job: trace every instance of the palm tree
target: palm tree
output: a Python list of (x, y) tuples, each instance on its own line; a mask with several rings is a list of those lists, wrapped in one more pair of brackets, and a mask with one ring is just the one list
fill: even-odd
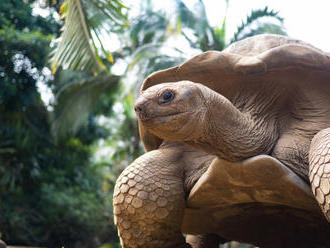
[(75, 133), (81, 125), (86, 120), (101, 94), (114, 89), (119, 81), (119, 77), (111, 74), (110, 69), (114, 59), (112, 54), (104, 45), (106, 42), (108, 46), (111, 41), (107, 35), (110, 33), (122, 32), (128, 26), (127, 21), (127, 8), (118, 0), (64, 0), (60, 7), (59, 11), (62, 19), (64, 19), (61, 36), (57, 39), (55, 48), (51, 54), (51, 67), (53, 74), (60, 74), (62, 70), (72, 70), (84, 74), (82, 80), (63, 85), (62, 89), (59, 90), (56, 98), (57, 102), (53, 118), (52, 130), (55, 137), (59, 138), (63, 137), (69, 133)]

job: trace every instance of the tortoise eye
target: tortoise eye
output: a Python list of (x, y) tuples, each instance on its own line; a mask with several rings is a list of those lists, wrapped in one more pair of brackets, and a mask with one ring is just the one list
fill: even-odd
[(172, 91), (167, 91), (163, 93), (159, 98), (158, 102), (160, 105), (168, 103), (173, 100), (175, 95), (174, 94)]

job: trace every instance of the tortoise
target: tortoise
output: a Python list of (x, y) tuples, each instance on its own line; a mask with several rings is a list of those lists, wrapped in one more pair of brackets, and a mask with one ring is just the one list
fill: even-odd
[[(330, 224), (330, 173), (330, 58), (328, 54), (304, 42), (280, 35), (258, 35), (235, 43), (221, 52), (211, 51), (200, 54), (178, 66), (151, 74), (144, 82), (135, 105), (141, 137), (147, 152), (136, 160), (122, 172), (116, 183), (114, 193), (114, 217), (122, 247), (173, 247), (214, 248), (227, 240), (236, 240), (264, 247), (330, 247)], [(188, 234), (185, 239), (182, 233)]]

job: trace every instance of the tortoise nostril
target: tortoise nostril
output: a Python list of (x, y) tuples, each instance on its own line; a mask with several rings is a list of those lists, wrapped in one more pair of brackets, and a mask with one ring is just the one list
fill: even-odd
[(144, 108), (145, 102), (146, 101), (139, 101), (135, 104), (134, 109), (136, 113), (142, 113), (144, 111), (145, 107)]
[(138, 106), (136, 106), (135, 109), (136, 112), (142, 112), (142, 107)]
[(147, 104), (148, 100), (141, 97), (135, 102), (135, 104), (134, 109), (136, 113), (140, 115), (145, 113), (143, 112), (146, 112), (147, 108)]

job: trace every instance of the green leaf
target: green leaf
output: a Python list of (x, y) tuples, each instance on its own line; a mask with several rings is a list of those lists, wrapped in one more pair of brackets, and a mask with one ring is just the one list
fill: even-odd
[[(283, 18), (279, 16), (277, 11), (272, 10), (268, 10), (268, 9), (267, 5), (264, 9), (254, 10), (253, 9), (249, 16), (248, 14), (245, 23), (244, 20), (240, 26), (238, 26), (237, 30), (234, 35), (230, 42), (231, 43), (242, 39), (242, 37), (246, 37), (243, 33), (247, 33), (248, 28), (254, 23), (261, 18), (266, 17), (270, 17), (278, 21), (282, 26), (283, 22)], [(279, 25), (277, 26), (281, 27), (283, 31), (283, 27)], [(268, 32), (264, 32), (264, 33), (268, 33)], [(269, 33), (273, 33), (271, 32), (269, 32)]]
[(57, 104), (55, 106), (54, 119), (52, 123), (52, 135), (58, 140), (70, 134), (74, 134), (78, 129), (86, 120), (98, 101), (101, 95), (109, 92), (115, 89), (119, 83), (119, 76), (109, 75), (111, 76), (98, 77), (90, 78), (79, 82), (73, 83), (63, 87), (56, 97)]
[(283, 27), (279, 25), (271, 23), (263, 23), (265, 24), (261, 24), (259, 27), (252, 29), (245, 33), (240, 36), (240, 39), (245, 39), (245, 38), (260, 34), (268, 33), (272, 34), (287, 35), (287, 34), (283, 29)]
[(137, 49), (131, 57), (131, 62), (128, 67), (128, 70), (131, 74), (135, 72), (134, 77), (129, 78), (134, 78), (134, 82), (130, 82), (130, 85), (134, 85), (136, 89), (140, 87), (142, 82), (144, 78), (153, 72), (159, 70), (165, 69), (181, 63), (186, 59), (184, 52), (176, 48), (169, 46), (165, 46), (164, 43), (156, 43), (152, 44), (147, 44)]
[(110, 52), (104, 49), (101, 40), (100, 35), (102, 31), (116, 31), (127, 26), (127, 16), (123, 14), (123, 10), (126, 9), (119, 0), (93, 0), (89, 1), (77, 0), (65, 0), (61, 7), (61, 16), (64, 20), (64, 24), (61, 35), (57, 42), (56, 47), (51, 55), (52, 68), (52, 72), (55, 73), (58, 67), (62, 66), (65, 69), (90, 71), (96, 73), (107, 70), (101, 58), (101, 53), (98, 51), (99, 45), (106, 57)]

